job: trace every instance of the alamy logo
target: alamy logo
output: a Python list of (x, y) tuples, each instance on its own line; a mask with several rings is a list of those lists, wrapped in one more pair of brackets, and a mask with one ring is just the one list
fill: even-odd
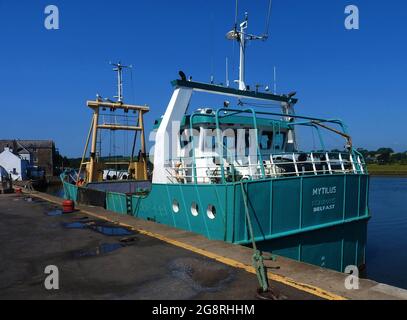
[(359, 290), (359, 270), (357, 267), (357, 266), (352, 265), (345, 267), (345, 273), (350, 275), (346, 277), (345, 282), (345, 288), (348, 290)]
[(345, 28), (348, 30), (359, 30), (359, 8), (355, 5), (347, 5), (345, 9), (345, 14), (347, 14), (348, 15), (345, 20)]
[(47, 290), (58, 290), (59, 288), (59, 272), (58, 267), (53, 265), (50, 265), (45, 268), (44, 273), (49, 275), (45, 278), (44, 285)]
[(44, 24), (45, 28), (48, 30), (58, 30), (59, 28), (59, 10), (57, 6), (53, 5), (49, 5), (45, 8), (44, 13), (48, 15), (45, 19)]

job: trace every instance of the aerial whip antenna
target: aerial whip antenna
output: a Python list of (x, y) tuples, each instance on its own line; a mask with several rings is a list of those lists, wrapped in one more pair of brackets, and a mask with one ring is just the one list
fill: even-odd
[(235, 19), (234, 30), (236, 33), (237, 29), (238, 21), (237, 22), (238, 18), (238, 0), (236, 0), (235, 7)]
[(265, 41), (269, 36), (269, 32), (271, 16), (272, 8), (272, 0), (269, 0), (269, 4), (268, 13), (266, 20), (265, 31), (263, 37)]
[(273, 75), (273, 82), (274, 92), (273, 92), (276, 96), (277, 92), (277, 79), (276, 68), (274, 65), (273, 72), (274, 70)]
[(226, 57), (226, 86), (228, 87), (230, 86), (229, 77), (229, 66), (228, 57)]

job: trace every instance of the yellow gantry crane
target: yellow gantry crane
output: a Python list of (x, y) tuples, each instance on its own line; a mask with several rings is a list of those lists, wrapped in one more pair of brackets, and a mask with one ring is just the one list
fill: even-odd
[[(93, 115), (88, 135), (83, 154), (78, 174), (77, 184), (99, 182), (103, 182), (103, 171), (111, 166), (128, 165), (129, 179), (134, 180), (148, 180), (147, 169), (147, 165), (146, 148), (144, 126), (144, 114), (149, 112), (149, 107), (136, 105), (126, 104), (123, 101), (123, 89), (122, 72), (123, 68), (130, 68), (132, 67), (119, 64), (112, 64), (117, 72), (118, 76), (118, 89), (117, 102), (105, 100), (98, 96), (95, 101), (87, 101), (87, 106), (93, 110)], [(99, 130), (118, 131), (127, 131), (134, 132), (133, 150), (129, 161), (115, 161), (103, 162), (101, 158), (97, 156), (97, 142)], [(111, 112), (122, 111), (126, 114), (130, 112), (134, 113), (137, 120), (137, 125), (134, 125), (100, 122), (100, 110), (110, 109)], [(134, 153), (136, 142), (138, 135), (140, 138), (140, 153), (135, 161)], [(91, 147), (89, 161), (85, 161), (90, 141)], [(84, 166), (86, 174), (86, 179), (81, 179), (81, 174)]]

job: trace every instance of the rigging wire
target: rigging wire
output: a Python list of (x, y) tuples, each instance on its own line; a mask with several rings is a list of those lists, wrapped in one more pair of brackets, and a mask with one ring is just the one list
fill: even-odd
[(272, 6), (272, 0), (269, 0), (269, 5), (268, 12), (266, 20), (265, 30), (264, 37), (268, 38), (269, 34), (270, 22), (271, 18)]
[(315, 131), (314, 133), (315, 128), (314, 127), (310, 127), (311, 129), (312, 136), (313, 150), (316, 150), (315, 137)]
[[(136, 145), (138, 135), (138, 131), (135, 131), (133, 143), (132, 148), (131, 157), (131, 161), (133, 161), (134, 157), (134, 156)], [(139, 113), (136, 117), (135, 115), (135, 120), (137, 128), (139, 125), (140, 116)], [(137, 112), (140, 113), (140, 111)], [(140, 159), (136, 160), (139, 161), (139, 160)]]
[[(130, 71), (131, 79), (132, 93), (133, 103), (136, 104), (136, 89), (134, 80), (133, 75), (133, 69), (132, 67)], [(129, 152), (128, 156), (131, 162), (132, 160), (133, 162), (134, 148), (135, 146), (133, 144), (131, 154)], [(128, 134), (130, 133), (126, 132), (126, 146), (129, 147)], [(137, 132), (136, 130), (134, 139), (136, 140), (137, 138)], [(128, 120), (129, 118), (127, 116), (127, 127), (129, 124)], [(126, 150), (126, 157), (127, 155), (127, 151), (131, 151), (130, 150)], [(136, 125), (137, 127), (138, 125), (138, 120)], [(132, 143), (135, 144), (135, 141)]]
[[(127, 157), (128, 140), (128, 132), (126, 129), (125, 134), (124, 151), (123, 157)], [(127, 115), (125, 119), (126, 121), (126, 125), (128, 128), (129, 124), (129, 120)]]
[(98, 136), (99, 142), (97, 144), (99, 147), (99, 151), (98, 149), (99, 153), (98, 158), (101, 159), (102, 157), (102, 132), (103, 131), (99, 130), (99, 138)]

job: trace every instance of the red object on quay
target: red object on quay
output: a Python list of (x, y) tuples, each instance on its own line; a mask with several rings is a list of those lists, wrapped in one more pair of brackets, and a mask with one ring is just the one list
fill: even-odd
[(66, 200), (62, 202), (63, 212), (64, 213), (70, 213), (74, 212), (74, 202), (71, 200)]

